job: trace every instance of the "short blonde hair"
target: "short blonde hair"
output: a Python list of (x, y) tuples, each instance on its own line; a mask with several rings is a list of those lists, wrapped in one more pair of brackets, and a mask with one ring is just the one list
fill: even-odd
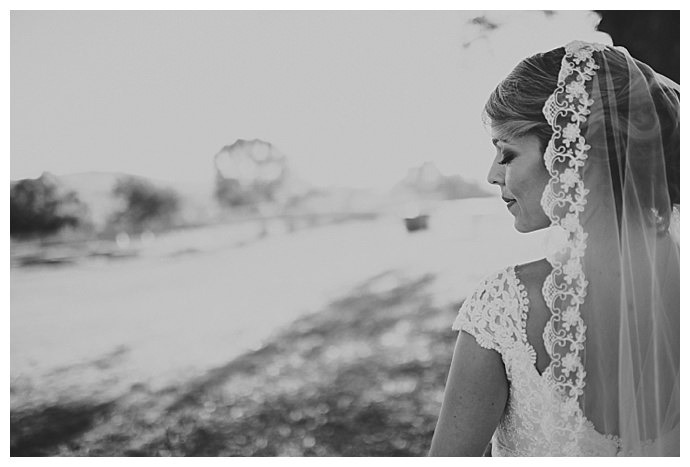
[(542, 113), (542, 109), (547, 99), (554, 91), (557, 85), (560, 66), (565, 51), (562, 47), (548, 52), (535, 55), (521, 61), (515, 68), (495, 89), (490, 96), (484, 107), (484, 121), (491, 126), (499, 139), (510, 139), (531, 134), (537, 136), (542, 144), (542, 151), (546, 146), (552, 135), (552, 130)]

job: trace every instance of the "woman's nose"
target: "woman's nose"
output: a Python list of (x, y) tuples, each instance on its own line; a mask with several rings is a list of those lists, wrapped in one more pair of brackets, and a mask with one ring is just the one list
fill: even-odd
[(494, 160), (487, 175), (487, 179), (488, 183), (492, 184), (501, 185), (504, 183), (504, 177), (505, 173), (503, 166), (499, 165), (496, 160)]

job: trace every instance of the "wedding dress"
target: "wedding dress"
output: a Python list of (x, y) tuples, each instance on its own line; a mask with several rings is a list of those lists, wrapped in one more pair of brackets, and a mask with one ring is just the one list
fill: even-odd
[(566, 45), (556, 90), (544, 105), (543, 114), (554, 131), (543, 158), (551, 178), (540, 201), (554, 228), (562, 234), (562, 243), (547, 259), (552, 267), (540, 289), (550, 314), (542, 335), (549, 362), (542, 374), (537, 370), (535, 350), (527, 339), (526, 325), (531, 306), (525, 289), (513, 266), (485, 278), (462, 306), (452, 329), (469, 332), (480, 346), (500, 353), (509, 383), (507, 406), (492, 439), (493, 456), (554, 456), (679, 455), (679, 339), (679, 173), (672, 170), (679, 162), (679, 86), (631, 57), (624, 48), (575, 42)]
[(540, 374), (536, 367), (536, 352), (527, 339), (526, 324), (529, 308), (529, 300), (524, 286), (519, 279), (514, 267), (510, 267), (484, 278), (471, 297), (464, 302), (451, 329), (470, 333), (481, 347), (498, 351), (501, 355), (510, 385), (510, 395), (505, 412), (492, 440), (492, 456), (612, 456), (623, 455), (642, 456), (647, 451), (679, 452), (679, 426), (664, 437), (650, 441), (629, 452), (622, 452), (619, 437), (597, 432), (592, 423), (585, 419), (577, 420), (563, 410), (567, 400), (561, 398), (546, 372)]
[(561, 398), (546, 373), (539, 374), (536, 367), (536, 352), (527, 339), (526, 325), (529, 308), (528, 295), (513, 266), (485, 278), (471, 297), (464, 302), (452, 329), (463, 330), (473, 335), (480, 346), (498, 351), (501, 355), (510, 385), (510, 395), (504, 415), (492, 441), (492, 456), (612, 456), (618, 453), (618, 441), (615, 437), (599, 434), (590, 423), (580, 423), (562, 409), (567, 401)]

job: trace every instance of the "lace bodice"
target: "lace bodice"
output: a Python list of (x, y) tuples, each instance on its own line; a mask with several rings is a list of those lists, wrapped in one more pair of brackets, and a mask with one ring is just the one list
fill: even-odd
[(536, 369), (536, 352), (527, 339), (526, 324), (529, 308), (528, 294), (516, 274), (514, 267), (510, 267), (484, 279), (470, 298), (465, 301), (453, 326), (453, 330), (463, 330), (472, 335), (480, 346), (497, 351), (501, 355), (510, 387), (509, 396), (505, 412), (493, 436), (492, 456), (614, 456), (618, 454), (618, 443), (616, 437), (600, 434), (594, 427), (579, 411), (567, 406), (569, 400), (561, 396), (548, 371), (541, 374)]

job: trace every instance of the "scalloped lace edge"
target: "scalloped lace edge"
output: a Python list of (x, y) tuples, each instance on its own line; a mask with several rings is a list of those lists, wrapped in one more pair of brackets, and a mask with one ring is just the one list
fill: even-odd
[[(585, 188), (581, 173), (590, 148), (581, 132), (582, 124), (586, 121), (593, 103), (586, 89), (586, 83), (592, 79), (598, 68), (593, 55), (594, 51), (603, 51), (607, 46), (576, 41), (567, 45), (555, 91), (547, 100), (543, 108), (543, 114), (554, 131), (544, 155), (544, 162), (551, 177), (542, 194), (541, 205), (553, 225), (561, 228), (567, 233), (567, 241), (559, 253), (548, 258), (552, 266), (552, 270), (545, 280), (542, 289), (542, 294), (551, 313), (543, 332), (543, 339), (550, 361), (544, 373), (564, 399), (564, 415), (572, 416), (582, 425), (588, 425), (578, 401), (584, 391), (586, 374), (581, 354), (584, 347), (586, 326), (580, 314), (580, 306), (584, 301), (587, 290), (587, 281), (583, 271), (582, 260), (585, 253), (587, 235), (580, 221), (580, 216), (587, 201), (586, 197), (589, 191)], [(616, 440), (615, 435), (607, 435), (608, 439)], [(562, 353), (558, 352), (557, 348), (568, 349)]]

